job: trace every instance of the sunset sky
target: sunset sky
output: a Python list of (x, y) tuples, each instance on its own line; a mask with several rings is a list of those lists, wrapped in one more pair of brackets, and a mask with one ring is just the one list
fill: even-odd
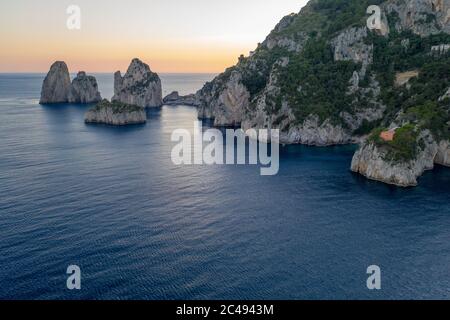
[[(67, 62), (72, 73), (82, 69), (91, 72), (112, 72), (116, 70), (124, 71), (132, 58), (138, 57), (148, 63), (155, 72), (221, 72), (227, 67), (235, 64), (240, 54), (247, 54), (261, 42), (283, 16), (293, 12), (298, 12), (306, 4), (307, 0), (106, 0), (38, 0), (0, 1), (0, 37), (1, 41), (0, 60), (0, 72), (47, 72), (52, 62), (56, 60), (63, 60)], [(81, 9), (81, 30), (70, 30), (65, 26), (69, 15), (65, 12), (69, 5), (78, 5)]]

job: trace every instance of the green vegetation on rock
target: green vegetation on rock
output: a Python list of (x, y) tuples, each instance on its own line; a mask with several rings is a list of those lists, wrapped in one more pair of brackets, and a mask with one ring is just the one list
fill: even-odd
[(407, 162), (416, 159), (417, 155), (423, 146), (419, 138), (419, 132), (414, 124), (408, 124), (396, 130), (393, 141), (385, 141), (380, 136), (382, 132), (388, 130), (381, 127), (374, 129), (368, 139), (368, 141), (375, 144), (379, 148), (385, 150), (385, 160), (396, 163), (403, 162)]
[(139, 112), (144, 110), (144, 108), (134, 105), (130, 105), (126, 104), (116, 101), (109, 102), (109, 101), (105, 99), (92, 108), (92, 111), (100, 111), (103, 109), (107, 108), (111, 108), (114, 114), (117, 114), (129, 112)]
[(311, 39), (307, 43), (302, 54), (291, 58), (291, 60), (287, 67), (281, 69), (280, 79), (281, 95), (283, 99), (287, 99), (288, 103), (292, 107), (298, 123), (302, 123), (310, 114), (314, 114), (318, 115), (321, 121), (330, 118), (337, 122), (342, 111), (350, 111), (353, 97), (350, 95), (342, 94), (348, 90), (349, 81), (354, 71), (361, 67), (359, 65), (350, 61), (334, 61), (331, 46), (323, 39)]

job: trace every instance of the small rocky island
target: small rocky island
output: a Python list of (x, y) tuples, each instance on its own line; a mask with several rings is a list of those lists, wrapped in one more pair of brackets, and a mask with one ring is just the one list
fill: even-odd
[(180, 96), (178, 91), (173, 91), (173, 92), (166, 96), (163, 100), (164, 105), (174, 106), (175, 105), (179, 105), (192, 106), (196, 107), (200, 105), (199, 104), (197, 98), (195, 94), (191, 94), (183, 96)]
[(125, 104), (134, 105), (146, 108), (159, 107), (163, 105), (162, 96), (162, 85), (158, 74), (151, 71), (150, 67), (135, 57), (132, 61), (125, 75), (122, 78), (120, 71), (117, 71), (114, 76), (114, 94), (112, 101), (120, 102)]
[(51, 67), (43, 83), (41, 93), (40, 103), (43, 104), (68, 103), (80, 103), (84, 104), (100, 102), (102, 98), (98, 89), (98, 85), (95, 77), (86, 75), (83, 71), (79, 72), (71, 84), (69, 70), (66, 63), (62, 61), (56, 61)]
[(90, 123), (105, 124), (119, 126), (129, 125), (136, 124), (142, 124), (146, 123), (146, 113), (144, 108), (139, 106), (126, 104), (119, 102), (115, 101), (111, 102), (105, 99), (99, 103), (94, 107), (88, 110), (85, 116), (85, 122)]

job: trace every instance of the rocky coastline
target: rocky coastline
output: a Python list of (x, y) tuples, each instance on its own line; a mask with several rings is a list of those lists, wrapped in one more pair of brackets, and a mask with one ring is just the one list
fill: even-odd
[(164, 105), (174, 106), (179, 105), (191, 106), (195, 107), (199, 106), (199, 104), (197, 98), (195, 94), (191, 94), (183, 96), (180, 96), (178, 91), (175, 91), (164, 97), (163, 102)]
[[(280, 143), (325, 146), (360, 143), (351, 163), (351, 170), (370, 179), (402, 187), (417, 186), (420, 175), (437, 165), (450, 166), (450, 2), (440, 0), (386, 0), (379, 3), (381, 14), (379, 27), (372, 29), (367, 26), (367, 7), (372, 3), (368, 0), (348, 0), (345, 5), (339, 2), (312, 0), (298, 13), (284, 17), (261, 44), (246, 57), (242, 55), (237, 63), (206, 84), (195, 94), (181, 96), (175, 91), (163, 98), (161, 80), (146, 63), (134, 58), (124, 76), (118, 71), (114, 76), (114, 95), (111, 103), (103, 101), (86, 113), (86, 121), (121, 125), (144, 122), (145, 109), (164, 105), (185, 105), (197, 107), (199, 119), (209, 119), (218, 127), (239, 127), (243, 129), (279, 129)], [(55, 62), (44, 81), (40, 103), (93, 103), (101, 99), (95, 78), (80, 72), (71, 84), (67, 65), (63, 62)], [(386, 132), (391, 132), (389, 141), (383, 140)]]

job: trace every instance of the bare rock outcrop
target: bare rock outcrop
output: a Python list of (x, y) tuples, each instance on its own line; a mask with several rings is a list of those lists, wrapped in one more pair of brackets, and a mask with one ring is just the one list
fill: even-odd
[(450, 99), (450, 87), (445, 93), (445, 94), (440, 97), (439, 100), (440, 101), (444, 101), (446, 99)]
[(248, 106), (250, 97), (250, 94), (245, 86), (241, 83), (242, 77), (238, 71), (233, 71), (228, 80), (223, 83), (216, 81), (208, 85), (198, 92), (197, 96), (200, 105), (198, 111), (199, 118), (214, 119), (214, 126), (240, 126), (243, 118), (243, 113)]
[(61, 61), (57, 61), (51, 66), (50, 70), (44, 80), (42, 87), (40, 101), (41, 104), (63, 103), (67, 103), (71, 87), (70, 77), (68, 68), (65, 62)]
[(341, 126), (332, 124), (328, 119), (321, 123), (318, 116), (311, 116), (304, 121), (302, 125), (292, 127), (286, 132), (280, 133), (280, 141), (284, 143), (293, 144), (301, 144), (315, 146), (325, 146), (345, 144), (351, 143), (354, 140), (350, 133)]
[(83, 71), (79, 72), (72, 82), (70, 82), (70, 77), (69, 70), (65, 62), (57, 61), (51, 67), (43, 83), (40, 101), (41, 104), (61, 103), (81, 103), (79, 104), (95, 103), (101, 101), (101, 97), (95, 77), (86, 75)]
[(94, 103), (98, 102), (102, 100), (102, 98), (98, 89), (98, 85), (95, 77), (86, 75), (86, 72), (80, 71), (77, 75), (72, 82), (70, 91), (68, 97), (68, 102), (73, 103)]
[(85, 115), (85, 123), (91, 123), (106, 124), (111, 125), (120, 126), (136, 124), (141, 124), (146, 123), (147, 119), (145, 109), (139, 106), (124, 104), (119, 102), (113, 102), (111, 103), (107, 100), (103, 100), (94, 107), (88, 110)]
[[(387, 0), (377, 2), (381, 10), (381, 26), (373, 29), (366, 25), (368, 16), (357, 12), (349, 1), (347, 9), (335, 2), (310, 1), (299, 13), (286, 16), (257, 48), (248, 57), (240, 56), (238, 64), (229, 68), (206, 85), (197, 93), (199, 118), (212, 118), (216, 126), (240, 125), (243, 130), (254, 129), (279, 129), (280, 142), (286, 144), (302, 144), (322, 146), (360, 142), (377, 130), (387, 128), (392, 129), (409, 123), (417, 129), (414, 134), (426, 130), (447, 132), (444, 123), (435, 124), (440, 128), (431, 128), (418, 110), (424, 107), (414, 101), (422, 94), (420, 84), (426, 86), (433, 81), (426, 81), (427, 73), (422, 73), (425, 64), (414, 66), (418, 55), (426, 62), (443, 61), (447, 58), (450, 29), (450, 0)], [(428, 140), (424, 135), (425, 147), (418, 152), (416, 159), (409, 161), (389, 161), (385, 149), (365, 141), (353, 160), (352, 169), (372, 179), (402, 186), (417, 185), (417, 178), (436, 163), (448, 165), (449, 159), (448, 143), (434, 141), (437, 135)], [(449, 115), (446, 101), (450, 96), (450, 88), (447, 93), (443, 92), (431, 102), (440, 102), (436, 114)], [(390, 153), (405, 151), (393, 143)], [(401, 114), (405, 114), (405, 119), (398, 119)], [(396, 62), (405, 60), (404, 65)], [(418, 45), (423, 39), (423, 46)]]
[[(334, 51), (334, 61), (352, 61), (356, 63), (361, 63), (361, 70), (357, 73), (353, 75), (363, 79), (364, 78), (367, 68), (373, 61), (373, 44), (366, 44), (364, 40), (368, 36), (368, 31), (366, 27), (355, 28), (354, 26), (343, 31), (335, 38), (331, 41), (331, 45)], [(353, 83), (355, 80), (353, 77)]]
[(161, 81), (157, 73), (152, 72), (149, 66), (138, 59), (133, 59), (125, 75), (122, 78), (120, 71), (117, 71), (114, 76), (114, 95), (112, 100), (131, 105), (135, 105), (146, 108), (153, 107), (159, 107), (163, 105), (162, 96), (162, 88)]
[(421, 36), (428, 36), (432, 34), (437, 34), (443, 31), (443, 32), (450, 33), (450, 1), (446, 0), (411, 0), (407, 1), (399, 0), (393, 0), (383, 3), (382, 8), (389, 14), (394, 13), (398, 15), (399, 19), (395, 26), (397, 31), (410, 30), (414, 33)]

